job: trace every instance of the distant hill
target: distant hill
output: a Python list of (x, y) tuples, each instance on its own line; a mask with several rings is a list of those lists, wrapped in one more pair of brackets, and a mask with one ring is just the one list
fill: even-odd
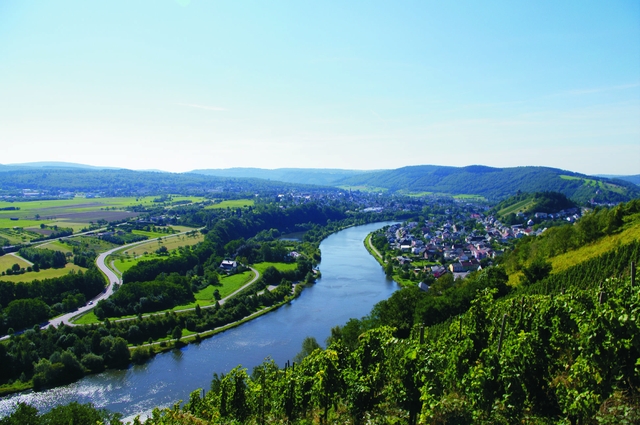
[(49, 162), (31, 162), (27, 163), (5, 164), (4, 165), (0, 164), (0, 171), (10, 171), (18, 169), (32, 169), (36, 168), (59, 169), (86, 169), (97, 170), (108, 169), (112, 170), (123, 169), (116, 167), (106, 167), (94, 166), (76, 163), (51, 161)]
[(30, 167), (6, 170), (0, 166), (0, 190), (10, 192), (26, 189), (41, 190), (54, 194), (67, 191), (95, 192), (110, 196), (181, 193), (186, 194), (220, 193), (231, 197), (252, 194), (257, 191), (270, 191), (274, 193), (293, 188), (304, 190), (312, 188), (317, 190), (321, 187), (254, 179), (245, 179), (227, 178), (194, 174), (140, 171), (117, 169), (48, 168)]
[(599, 177), (603, 177), (611, 179), (615, 179), (627, 181), (632, 183), (636, 185), (640, 185), (640, 174), (636, 175), (631, 175), (627, 176), (619, 175), (596, 175)]
[(323, 186), (332, 185), (343, 179), (355, 176), (372, 173), (374, 171), (367, 171), (336, 169), (315, 169), (293, 168), (267, 169), (255, 168), (230, 168), (226, 169), (210, 169), (194, 170), (190, 173), (221, 177), (248, 178), (257, 178), (292, 183), (323, 185)]
[(404, 167), (394, 170), (372, 172), (349, 177), (336, 183), (342, 186), (359, 186), (385, 188), (391, 191), (402, 191), (416, 193), (430, 192), (454, 195), (478, 195), (495, 200), (503, 199), (519, 192), (534, 192), (553, 191), (562, 193), (573, 200), (582, 203), (593, 199), (597, 202), (621, 202), (640, 197), (640, 188), (627, 181), (594, 177), (559, 169), (544, 167), (528, 167), (496, 168), (478, 165), (459, 167), (424, 165)]

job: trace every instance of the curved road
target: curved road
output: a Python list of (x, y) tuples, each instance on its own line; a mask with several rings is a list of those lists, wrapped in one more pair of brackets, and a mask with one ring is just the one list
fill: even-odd
[[(100, 301), (112, 296), (115, 284), (122, 284), (122, 279), (115, 274), (106, 264), (107, 257), (117, 251), (128, 249), (131, 247), (149, 242), (149, 240), (145, 240), (117, 247), (100, 254), (96, 260), (96, 265), (108, 279), (108, 284), (105, 290), (86, 304), (74, 311), (55, 318), (50, 320), (48, 324), (42, 327), (56, 326), (57, 327), (64, 323), (71, 326), (75, 326), (71, 321), (71, 319), (92, 309)], [(255, 269), (249, 266), (249, 269), (253, 271), (255, 275), (250, 281), (232, 293), (220, 300), (219, 303), (222, 304), (227, 300), (257, 281), (261, 274)], [(195, 307), (186, 309), (176, 310), (176, 312), (183, 312), (195, 310)], [(168, 237), (176, 237), (187, 233), (194, 230), (174, 234)], [(155, 312), (142, 315), (145, 317), (159, 313)], [(200, 308), (213, 308), (215, 304), (207, 306), (203, 306)], [(121, 321), (131, 320), (135, 318), (119, 319)]]
[[(114, 248), (99, 255), (96, 260), (96, 265), (108, 279), (108, 284), (105, 290), (91, 300), (84, 306), (80, 307), (74, 311), (52, 319), (42, 328), (46, 328), (50, 326), (59, 326), (63, 323), (74, 326), (71, 322), (72, 318), (88, 311), (95, 307), (95, 304), (101, 300), (106, 299), (113, 294), (114, 283), (121, 284), (122, 280), (106, 265), (106, 258), (110, 255), (117, 251), (128, 249), (131, 247), (149, 242), (149, 240), (144, 240), (121, 246)], [(168, 238), (175, 237), (191, 232), (194, 229), (187, 231), (173, 234), (168, 236)]]

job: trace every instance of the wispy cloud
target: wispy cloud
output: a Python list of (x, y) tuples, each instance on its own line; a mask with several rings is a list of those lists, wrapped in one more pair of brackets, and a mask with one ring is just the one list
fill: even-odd
[(180, 103), (177, 105), (195, 108), (208, 110), (215, 111), (228, 111), (228, 109), (226, 108), (214, 106), (201, 105), (195, 104), (190, 104)]
[(596, 93), (612, 91), (628, 89), (633, 88), (640, 87), (640, 81), (635, 83), (604, 87), (591, 88), (587, 89), (580, 89), (570, 90), (563, 93), (564, 94), (574, 95), (578, 95)]

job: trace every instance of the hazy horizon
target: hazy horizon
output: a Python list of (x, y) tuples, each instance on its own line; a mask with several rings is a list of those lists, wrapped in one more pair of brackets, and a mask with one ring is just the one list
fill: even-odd
[(307, 168), (375, 170), (427, 164), (462, 167), (473, 163), (496, 167), (545, 166), (587, 174), (640, 175), (640, 3), (628, 1), (607, 4), (595, 1), (579, 2), (411, 2), (209, 2), (190, 0), (87, 2), (40, 2), (9, 0), (0, 3), (0, 164), (56, 160), (104, 167), (181, 172), (197, 169), (256, 168)]
[[(0, 163), (0, 166), (8, 166), (43, 167), (62, 167), (67, 166), (70, 168), (77, 168), (92, 167), (98, 169), (119, 169), (146, 172), (185, 173), (202, 170), (203, 171), (210, 170), (219, 171), (238, 169), (251, 169), (273, 171), (277, 170), (290, 169), (338, 171), (371, 172), (380, 171), (395, 170), (390, 168), (363, 169), (345, 168), (315, 167), (289, 167), (287, 166), (274, 168), (256, 167), (233, 167), (197, 169), (190, 169), (183, 171), (173, 171), (158, 169), (129, 168), (108, 164), (103, 166), (79, 163), (75, 163), (60, 161), (35, 161), (37, 162), (17, 163)], [(395, 168), (395, 169), (414, 166), (432, 166), (453, 167), (462, 168), (472, 166), (485, 166), (485, 164), (468, 164), (460, 166), (453, 166), (438, 164), (414, 164)], [(612, 174), (580, 173), (586, 175), (608, 177), (606, 176), (619, 177), (634, 176), (638, 174)], [(529, 165), (520, 165), (522, 166), (504, 167), (494, 167), (497, 168), (539, 167), (545, 168), (545, 166)], [(567, 169), (561, 169), (570, 172), (576, 172), (578, 171)], [(552, 169), (557, 167), (548, 167)]]

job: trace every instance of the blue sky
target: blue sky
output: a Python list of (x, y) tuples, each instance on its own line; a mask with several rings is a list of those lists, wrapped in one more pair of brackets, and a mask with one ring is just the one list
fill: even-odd
[(530, 165), (556, 167), (589, 174), (640, 174), (640, 1), (521, 2), (341, 1), (205, 1), (199, 0), (55, 1), (1, 0), (0, 5), (0, 163), (63, 161), (138, 169), (185, 171), (200, 168), (258, 167), (378, 169), (423, 164), (463, 166), (475, 163), (503, 167)]

